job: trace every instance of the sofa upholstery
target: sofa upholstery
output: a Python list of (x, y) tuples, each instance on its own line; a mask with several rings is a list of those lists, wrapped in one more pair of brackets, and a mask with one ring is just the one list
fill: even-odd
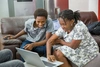
[[(1, 21), (1, 32), (3, 37), (10, 34), (11, 35), (15, 35), (16, 34), (24, 28), (24, 25), (25, 21), (29, 19), (29, 18), (33, 18), (33, 16), (24, 16), (22, 17), (14, 17), (2, 18)], [(16, 59), (16, 52), (17, 52), (15, 48), (16, 47), (21, 47), (19, 46), (23, 43), (21, 42), (25, 40), (25, 35), (22, 36), (17, 39), (7, 40), (3, 40), (3, 44), (5, 47), (3, 48), (7, 49), (11, 49), (13, 53), (13, 59)]]
[[(87, 25), (94, 22), (98, 21), (96, 14), (92, 11), (88, 12), (80, 12), (81, 20)], [(100, 35), (92, 35), (98, 44), (98, 45), (100, 49)], [(100, 51), (100, 50), (99, 49), (99, 51)]]
[[(83, 67), (100, 67), (100, 62), (99, 64), (100, 60), (100, 54), (99, 52), (98, 56), (88, 63)], [(72, 67), (78, 67), (78, 66), (71, 62)]]
[[(24, 28), (24, 25), (25, 21), (29, 19), (29, 18), (33, 18), (33, 16), (25, 16), (23, 17), (16, 17), (2, 18), (1, 21), (1, 32), (3, 36), (10, 34), (13, 35), (17, 34), (18, 32)], [(24, 36), (18, 38), (18, 39), (14, 40), (10, 40), (6, 41), (8, 40), (3, 40), (3, 45), (4, 43), (5, 48), (11, 49), (13, 52), (14, 58), (15, 60), (17, 56), (16, 55), (16, 51), (15, 47), (20, 47), (20, 46), (22, 42), (25, 38), (25, 34)], [(96, 14), (94, 12), (90, 11), (91, 12), (80, 12), (81, 18), (81, 19), (86, 25), (93, 22), (98, 21)], [(100, 35), (92, 35), (98, 44), (98, 45), (100, 49)], [(15, 41), (17, 40), (17, 42)]]

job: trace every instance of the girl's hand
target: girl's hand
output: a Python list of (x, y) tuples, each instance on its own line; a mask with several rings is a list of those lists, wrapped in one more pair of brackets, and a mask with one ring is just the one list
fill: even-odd
[(63, 40), (61, 39), (57, 39), (56, 42), (56, 44), (61, 44)]
[(47, 55), (47, 59), (52, 62), (54, 62), (56, 59), (54, 55)]

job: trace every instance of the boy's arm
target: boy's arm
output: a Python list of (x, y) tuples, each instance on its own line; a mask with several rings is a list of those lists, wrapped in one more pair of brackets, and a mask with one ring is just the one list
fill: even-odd
[(8, 39), (6, 40), (11, 39), (15, 39), (21, 36), (22, 35), (26, 34), (27, 33), (23, 30), (21, 30), (18, 34), (14, 35), (8, 35), (3, 38), (4, 40)]
[(14, 38), (17, 38), (27, 33), (23, 30), (22, 29), (19, 33), (14, 36)]
[(50, 32), (46, 33), (46, 39), (43, 40), (38, 42), (30, 43), (32, 44), (27, 44), (24, 48), (24, 49), (29, 50), (31, 50), (35, 47), (39, 46), (46, 45), (47, 40), (49, 39), (52, 34), (53, 33), (48, 33)]

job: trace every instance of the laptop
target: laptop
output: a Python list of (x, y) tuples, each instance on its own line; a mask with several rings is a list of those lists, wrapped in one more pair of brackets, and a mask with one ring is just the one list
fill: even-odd
[(38, 53), (30, 51), (24, 49), (18, 48), (16, 46), (16, 49), (18, 52), (22, 57), (25, 61), (25, 63), (38, 67), (55, 67), (59, 66), (63, 64), (63, 62), (57, 61), (52, 62), (48, 61), (49, 60), (45, 57), (40, 57), (38, 54)]

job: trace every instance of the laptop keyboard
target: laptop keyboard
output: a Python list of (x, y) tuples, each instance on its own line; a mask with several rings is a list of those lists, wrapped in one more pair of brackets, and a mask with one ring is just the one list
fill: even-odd
[(42, 60), (45, 65), (49, 67), (57, 66), (54, 64), (50, 63), (46, 61), (44, 61)]

